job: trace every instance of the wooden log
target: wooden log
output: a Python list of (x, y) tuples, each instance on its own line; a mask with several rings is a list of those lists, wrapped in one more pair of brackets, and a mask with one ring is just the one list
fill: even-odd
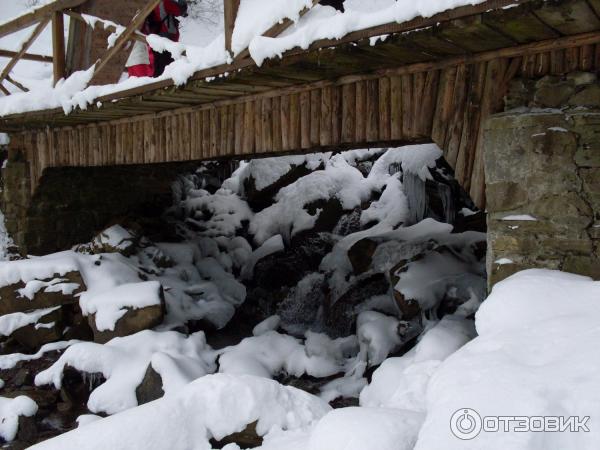
[(325, 146), (330, 146), (332, 143), (332, 131), (333, 126), (332, 111), (332, 103), (333, 89), (330, 85), (322, 89), (321, 96), (320, 119), (320, 135), (319, 137), (320, 145)]
[(224, 0), (224, 18), (225, 40), (225, 46), (226, 50), (233, 54), (232, 45), (232, 38), (235, 26), (235, 24), (240, 4), (240, 0)]
[[(51, 56), (36, 54), (28, 53), (24, 53), (20, 59), (34, 61), (38, 62), (53, 63), (53, 57)], [(11, 58), (17, 55), (18, 52), (7, 50), (0, 49), (0, 57)]]
[(320, 137), (321, 115), (321, 89), (315, 89), (310, 91), (310, 147), (313, 148), (320, 146)]
[(290, 142), (291, 140), (291, 127), (290, 112), (291, 106), (290, 104), (291, 100), (291, 96), (287, 95), (281, 96), (280, 107), (281, 138), (282, 144), (281, 150), (285, 151), (290, 150), (291, 146)]
[(356, 122), (356, 84), (349, 84), (342, 87), (342, 119), (341, 142), (345, 143), (354, 142), (356, 138), (355, 134)]
[(310, 95), (310, 91), (305, 91), (300, 94), (300, 120), (301, 138), (300, 147), (304, 149), (310, 148), (310, 139), (311, 131), (310, 127), (311, 123), (311, 114)]
[(399, 76), (392, 76), (390, 79), (390, 96), (391, 100), (390, 111), (390, 136), (392, 140), (398, 140), (402, 139), (403, 135), (402, 102), (402, 78)]
[(365, 140), (369, 142), (377, 142), (379, 139), (379, 89), (378, 80), (368, 80), (366, 83), (366, 114), (365, 118), (366, 124), (366, 133)]
[(361, 81), (356, 82), (355, 125), (355, 143), (361, 143), (366, 142), (366, 133), (367, 111), (367, 94), (366, 81)]
[(382, 77), (378, 83), (378, 123), (379, 127), (378, 132), (379, 141), (388, 141), (391, 137), (391, 114), (390, 110), (391, 106), (390, 85), (390, 79), (387, 77)]
[(301, 127), (300, 104), (300, 94), (293, 94), (290, 96), (289, 107), (289, 130), (288, 143), (287, 150), (297, 150), (301, 148)]
[(272, 132), (272, 149), (274, 152), (278, 152), (282, 151), (283, 147), (282, 139), (281, 106), (281, 98), (275, 97), (271, 99), (272, 105), (271, 105), (273, 121)]

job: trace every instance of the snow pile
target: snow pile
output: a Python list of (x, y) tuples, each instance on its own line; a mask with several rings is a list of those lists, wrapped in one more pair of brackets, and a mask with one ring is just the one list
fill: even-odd
[(0, 286), (7, 286), (22, 282), (26, 284), (31, 281), (36, 280), (50, 279), (57, 275), (61, 277), (70, 272), (79, 271), (80, 267), (79, 263), (75, 255), (68, 252), (64, 252), (46, 256), (15, 261), (5, 262), (0, 262)]
[(239, 344), (219, 351), (219, 369), (220, 373), (239, 374), (245, 374), (268, 378), (283, 373), (297, 377), (305, 374), (319, 378), (327, 377), (344, 371), (348, 362), (347, 358), (356, 352), (356, 341), (354, 337), (343, 339), (332, 340), (325, 335), (321, 335), (309, 332), (304, 345), (296, 338), (273, 331), (268, 331), (256, 336), (246, 338)]
[(81, 341), (75, 340), (64, 341), (46, 344), (41, 347), (35, 354), (28, 354), (16, 353), (5, 355), (0, 355), (0, 370), (4, 370), (11, 369), (16, 366), (19, 362), (36, 360), (41, 358), (45, 354), (49, 352), (59, 351)]
[(19, 417), (23, 416), (28, 417), (32, 417), (37, 413), (38, 407), (36, 403), (28, 397), (24, 396), (20, 396), (13, 399), (9, 398), (0, 397), (0, 437), (8, 442), (14, 440), (17, 434), (19, 423)]
[(372, 381), (360, 394), (360, 406), (394, 408), (419, 412), (426, 412), (425, 398), (428, 384), (431, 376), (437, 370), (444, 360), (472, 339), (476, 335), (472, 321), (452, 316), (446, 316), (438, 324), (432, 324), (430, 329), (423, 334), (416, 346), (403, 356), (385, 360), (373, 374)]
[(64, 368), (68, 366), (89, 375), (102, 374), (106, 381), (93, 391), (89, 398), (88, 407), (91, 412), (113, 414), (138, 405), (135, 389), (141, 383), (149, 364), (161, 377), (165, 394), (176, 391), (191, 381), (215, 370), (213, 353), (206, 343), (204, 333), (200, 332), (187, 336), (174, 332), (155, 332), (147, 330), (124, 338), (115, 338), (104, 345), (100, 344), (84, 342), (71, 345), (51, 367), (37, 375), (35, 381), (37, 386), (51, 384), (57, 388), (61, 387)]
[(156, 281), (124, 284), (95, 295), (82, 295), (79, 303), (84, 316), (94, 315), (96, 327), (99, 331), (114, 330), (117, 321), (126, 314), (128, 309), (140, 309), (152, 306), (160, 306), (162, 302), (162, 289), (160, 283)]
[(419, 428), (423, 419), (422, 414), (394, 409), (374, 408), (346, 408), (333, 411), (323, 418), (314, 429), (306, 450), (364, 450), (368, 449), (387, 450), (412, 450), (416, 441)]
[(248, 425), (255, 422), (258, 435), (263, 436), (283, 430), (305, 430), (330, 411), (330, 407), (324, 402), (309, 394), (291, 387), (284, 387), (274, 381), (255, 377), (218, 374), (203, 377), (191, 383), (175, 394), (107, 418), (90, 423), (83, 427), (32, 447), (37, 450), (73, 448), (127, 450), (134, 448), (189, 449), (208, 450), (212, 448), (208, 441), (211, 437), (220, 440), (233, 433), (242, 431)]
[(544, 448), (557, 448), (596, 449), (600, 444), (600, 433), (591, 421), (600, 416), (600, 391), (597, 386), (600, 375), (600, 363), (597, 355), (600, 335), (597, 319), (600, 312), (600, 282), (594, 282), (589, 278), (548, 270), (529, 270), (520, 273), (498, 284), (477, 313), (476, 322), (479, 336), (447, 359), (433, 376), (427, 390), (427, 415), (416, 449), (444, 448), (450, 450), (467, 448), (464, 442), (450, 434), (449, 419), (456, 410), (467, 407), (474, 409), (482, 416), (590, 416), (589, 432), (565, 433), (482, 432), (471, 442), (476, 448), (530, 450)]

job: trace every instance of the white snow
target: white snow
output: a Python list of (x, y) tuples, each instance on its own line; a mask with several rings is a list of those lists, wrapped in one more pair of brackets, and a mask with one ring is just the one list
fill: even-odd
[(259, 336), (264, 334), (270, 331), (275, 331), (279, 326), (281, 322), (281, 318), (277, 315), (274, 315), (261, 322), (253, 328), (252, 332), (253, 336)]
[(17, 353), (5, 355), (0, 355), (0, 370), (5, 370), (13, 368), (21, 361), (29, 361), (41, 358), (46, 353), (53, 351), (59, 351), (79, 342), (78, 340), (71, 340), (45, 344), (34, 354), (25, 354)]
[(365, 311), (358, 315), (356, 326), (362, 359), (367, 362), (369, 366), (373, 366), (380, 365), (389, 355), (395, 351), (402, 342), (399, 332), (399, 328), (400, 322), (394, 317), (389, 316), (373, 311)]
[(505, 265), (514, 264), (514, 261), (508, 258), (501, 258), (493, 262), (496, 264), (501, 265)]
[(20, 416), (30, 417), (36, 415), (38, 408), (37, 404), (33, 400), (26, 396), (19, 396), (13, 399), (9, 398), (0, 397), (0, 437), (9, 442), (15, 439), (18, 429), (18, 421)]
[(282, 386), (274, 381), (256, 377), (218, 374), (203, 377), (189, 384), (173, 395), (167, 396), (159, 400), (89, 424), (53, 439), (41, 443), (31, 448), (37, 450), (85, 448), (89, 450), (99, 449), (128, 450), (134, 448), (184, 450), (210, 450), (209, 438), (219, 440), (235, 432), (240, 432), (249, 424), (257, 422), (257, 433), (262, 436), (276, 434), (282, 430), (306, 430), (332, 409), (327, 404), (318, 398), (295, 388)]
[(77, 283), (66, 283), (66, 279), (56, 278), (49, 281), (31, 280), (26, 283), (25, 287), (17, 290), (17, 293), (22, 297), (28, 298), (29, 300), (33, 300), (36, 294), (41, 291), (49, 293), (52, 292), (59, 292), (63, 295), (73, 295), (71, 294), (81, 286)]
[(6, 262), (0, 262), (0, 286), (6, 286), (15, 284), (21, 281), (25, 283), (35, 280), (40, 280), (54, 278), (55, 274), (61, 277), (70, 272), (79, 271), (79, 265), (76, 259), (67, 252), (42, 257)]
[(10, 336), (14, 331), (29, 325), (38, 323), (37, 322), (42, 318), (61, 308), (58, 305), (57, 307), (42, 309), (24, 313), (20, 312), (8, 314), (0, 316), (0, 335), (5, 336)]
[(85, 293), (81, 297), (79, 302), (83, 316), (95, 315), (94, 320), (99, 331), (114, 330), (117, 321), (126, 314), (128, 309), (140, 309), (161, 304), (162, 296), (162, 288), (159, 282), (155, 281), (146, 281), (148, 282), (130, 283), (121, 285), (94, 295)]
[(257, 249), (252, 253), (242, 270), (241, 275), (243, 279), (251, 279), (254, 273), (254, 268), (257, 262), (269, 255), (279, 252), (285, 249), (284, 241), (282, 236), (278, 234), (269, 238)]
[(115, 338), (104, 345), (90, 342), (83, 342), (71, 345), (52, 366), (36, 376), (35, 382), (38, 386), (52, 384), (57, 388), (61, 386), (64, 369), (67, 365), (90, 375), (101, 373), (107, 380), (91, 393), (88, 403), (89, 410), (94, 413), (114, 414), (137, 405), (135, 390), (142, 380), (147, 369), (150, 364), (161, 376), (165, 393), (176, 391), (191, 381), (214, 371), (214, 355), (206, 343), (204, 333), (200, 332), (187, 336), (174, 332), (155, 332), (147, 330), (122, 338)]
[[(600, 334), (597, 319), (600, 309), (600, 283), (587, 278), (549, 270), (528, 270), (515, 275), (497, 285), (476, 316), (479, 336), (448, 358), (431, 380), (427, 394), (427, 418), (421, 431), (416, 449), (444, 448), (449, 450), (470, 448), (531, 450), (544, 449), (596, 449), (600, 443), (600, 435), (594, 421), (600, 414), (600, 392), (597, 381), (600, 374), (600, 362), (597, 356)], [(448, 420), (457, 409), (470, 407), (483, 416), (591, 416), (590, 432), (568, 433), (482, 433), (467, 444), (451, 435)]]
[(523, 215), (509, 215), (502, 218), (501, 220), (506, 221), (535, 221), (539, 220), (530, 215), (526, 214), (521, 214)]
[(395, 409), (373, 408), (343, 408), (331, 412), (320, 421), (312, 433), (307, 450), (364, 450), (368, 449), (379, 450), (412, 450), (417, 439), (418, 430), (423, 420), (423, 415), (415, 412)]

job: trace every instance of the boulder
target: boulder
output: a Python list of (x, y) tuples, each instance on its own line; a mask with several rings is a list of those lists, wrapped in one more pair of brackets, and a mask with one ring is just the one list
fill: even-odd
[(72, 271), (63, 275), (55, 274), (52, 278), (34, 279), (26, 283), (21, 282), (0, 287), (0, 315), (35, 310), (44, 309), (67, 304), (73, 304), (77, 303), (76, 295), (86, 290), (86, 287), (80, 273), (76, 271)]
[(355, 332), (355, 325), (358, 314), (357, 307), (362, 303), (374, 297), (388, 294), (390, 287), (387, 277), (381, 273), (377, 273), (359, 279), (342, 295), (336, 300), (329, 298), (325, 305), (325, 322), (328, 334), (332, 337), (339, 337), (351, 335)]
[(113, 225), (100, 233), (95, 237), (91, 243), (90, 248), (91, 252), (95, 254), (106, 253), (119, 253), (128, 256), (132, 255), (135, 251), (139, 238), (133, 234), (130, 230), (124, 228), (120, 225)]
[(36, 323), (32, 323), (17, 329), (10, 335), (18, 342), (29, 350), (35, 351), (45, 344), (57, 341), (62, 338), (64, 327), (64, 323), (62, 309), (58, 308), (41, 317)]
[(142, 405), (158, 399), (164, 396), (163, 384), (161, 376), (153, 368), (151, 364), (149, 364), (143, 379), (136, 389), (136, 397), (139, 405)]
[(95, 342), (103, 344), (116, 337), (122, 337), (134, 334), (144, 330), (151, 329), (159, 325), (163, 322), (165, 311), (164, 296), (160, 305), (154, 305), (137, 309), (127, 307), (127, 311), (116, 323), (113, 330), (99, 330), (96, 325), (95, 314), (88, 316), (88, 323), (92, 329)]
[(230, 444), (236, 444), (240, 447), (246, 449), (260, 447), (263, 443), (263, 438), (257, 434), (256, 428), (257, 426), (257, 422), (253, 422), (240, 432), (234, 433), (218, 441), (213, 439), (211, 442), (212, 447), (217, 448), (222, 448)]
[(379, 244), (375, 239), (367, 238), (363, 238), (350, 247), (347, 254), (349, 260), (352, 266), (354, 275), (359, 275), (368, 271), (371, 266), (373, 256)]

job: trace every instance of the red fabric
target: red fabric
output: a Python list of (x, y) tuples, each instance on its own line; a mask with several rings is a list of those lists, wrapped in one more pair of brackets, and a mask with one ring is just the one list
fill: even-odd
[[(178, 30), (174, 34), (169, 32), (166, 20), (161, 17), (161, 8), (159, 4), (153, 11), (151, 15), (151, 22), (158, 24), (160, 22), (160, 29), (151, 30), (152, 33), (167, 37), (171, 40), (177, 42), (179, 41), (180, 35)], [(174, 0), (162, 0), (162, 4), (164, 5), (164, 9), (167, 14), (175, 17), (183, 15), (185, 12)]]
[(142, 64), (133, 66), (126, 68), (128, 69), (128, 73), (130, 77), (154, 77), (154, 54), (150, 48), (148, 49), (150, 64), (146, 65)]

